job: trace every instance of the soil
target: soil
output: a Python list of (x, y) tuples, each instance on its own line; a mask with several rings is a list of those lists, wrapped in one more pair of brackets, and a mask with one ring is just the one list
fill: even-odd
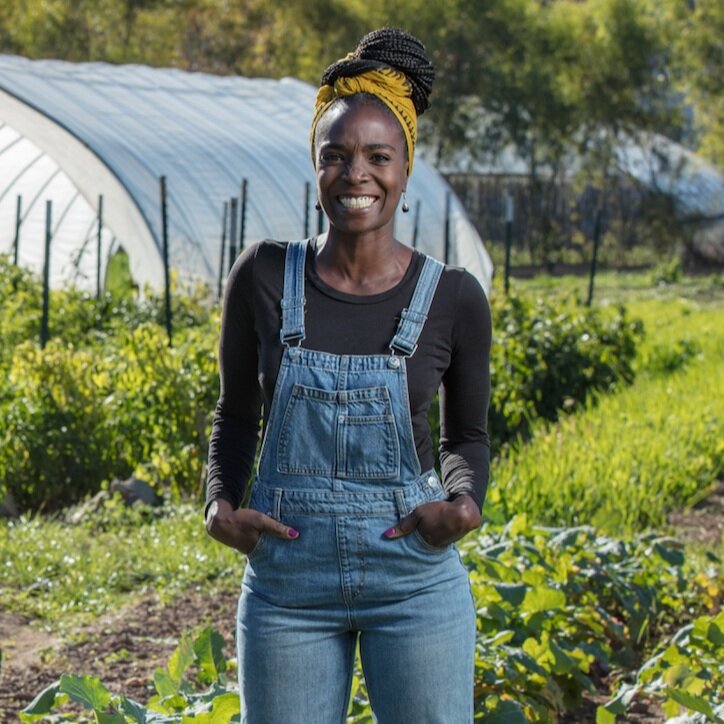
[(713, 493), (690, 509), (669, 515), (669, 524), (673, 526), (677, 537), (686, 542), (701, 544), (717, 555), (721, 555), (724, 542), (724, 482), (720, 482), (717, 488)]
[(225, 639), (225, 656), (232, 657), (234, 648), (233, 631), (238, 593), (236, 589), (215, 593), (211, 600), (207, 591), (190, 590), (164, 606), (157, 596), (148, 596), (139, 602), (112, 615), (107, 615), (63, 640), (38, 630), (20, 617), (0, 612), (0, 644), (4, 657), (0, 674), (0, 720), (2, 724), (19, 721), (17, 712), (31, 702), (38, 693), (67, 673), (97, 675), (110, 690), (145, 704), (154, 692), (151, 683), (154, 669), (165, 666), (182, 633), (211, 624)]
[[(148, 596), (136, 604), (104, 617), (64, 638), (43, 632), (21, 616), (0, 611), (0, 648), (4, 656), (0, 673), (0, 724), (18, 721), (17, 712), (26, 705), (43, 689), (68, 672), (97, 675), (109, 689), (145, 704), (154, 692), (150, 683), (155, 669), (166, 664), (182, 633), (211, 624), (223, 635), (226, 644), (225, 655), (231, 657), (234, 651), (234, 625), (238, 588), (234, 587), (213, 594), (201, 589), (189, 590), (169, 603), (163, 604), (158, 596)], [(669, 520), (678, 538), (710, 548), (715, 553), (720, 552), (724, 527), (724, 481), (713, 494), (692, 509), (671, 515)], [(608, 686), (601, 680), (600, 692), (595, 695), (586, 694), (581, 707), (562, 718), (560, 724), (594, 724), (596, 707), (608, 700)], [(665, 721), (661, 711), (651, 702), (641, 701), (633, 704), (626, 721), (650, 724)]]

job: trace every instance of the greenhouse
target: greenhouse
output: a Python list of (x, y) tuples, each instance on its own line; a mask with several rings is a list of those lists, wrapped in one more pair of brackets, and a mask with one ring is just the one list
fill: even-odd
[[(50, 235), (50, 280), (56, 286), (70, 283), (94, 291), (112, 252), (121, 246), (127, 253), (134, 283), (159, 287), (164, 279), (160, 177), (166, 177), (169, 262), (182, 278), (215, 284), (228, 264), (228, 253), (222, 266), (222, 235), (247, 243), (264, 238), (290, 239), (317, 232), (314, 179), (307, 140), (316, 88), (295, 79), (247, 79), (129, 65), (35, 60), (0, 55), (0, 253), (17, 254), (18, 263), (40, 272), (44, 264), (46, 235)], [(420, 158), (409, 183), (407, 198), (413, 213), (397, 215), (396, 237), (440, 259), (445, 257), (446, 226), (449, 262), (469, 269), (488, 290), (493, 266), (480, 238), (443, 178)], [(240, 198), (245, 180), (246, 204), (239, 201), (234, 223), (223, 224), (225, 205), (231, 198)]]

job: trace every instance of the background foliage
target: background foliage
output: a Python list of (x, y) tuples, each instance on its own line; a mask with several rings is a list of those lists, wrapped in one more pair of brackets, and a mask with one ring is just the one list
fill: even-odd
[[(719, 0), (581, 0), (386, 0), (374, 3), (359, 0), (77, 0), (6, 0), (0, 10), (0, 52), (71, 60), (145, 64), (224, 74), (276, 77), (292, 75), (317, 84), (323, 68), (348, 52), (366, 31), (384, 25), (398, 25), (423, 38), (438, 70), (432, 110), (422, 119), (421, 136), (436, 161), (457, 155), (490, 160), (511, 149), (525, 162), (527, 178), (526, 217), (537, 220), (526, 232), (526, 249), (540, 264), (561, 251), (561, 236), (556, 211), (562, 181), (590, 184), (605, 195), (616, 182), (614, 149), (624, 140), (636, 140), (641, 134), (660, 133), (702, 153), (721, 168), (724, 163), (724, 47), (724, 11)], [(656, 194), (641, 201), (646, 222), (654, 227), (668, 201)], [(649, 241), (672, 251), (678, 235), (663, 233), (675, 218), (669, 213)]]

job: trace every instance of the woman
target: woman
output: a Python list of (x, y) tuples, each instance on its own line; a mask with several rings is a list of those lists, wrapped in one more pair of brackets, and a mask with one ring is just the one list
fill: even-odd
[[(472, 720), (475, 613), (467, 574), (452, 543), (479, 525), (488, 472), (487, 412), (490, 317), (485, 295), (476, 280), (463, 270), (445, 267), (393, 239), (394, 216), (412, 170), (417, 116), (426, 109), (434, 73), (422, 44), (404, 31), (383, 28), (364, 37), (353, 54), (326, 69), (317, 99), (311, 139), (319, 202), (329, 218), (329, 233), (301, 243), (263, 242), (246, 251), (231, 271), (225, 299), (220, 346), (221, 393), (213, 425), (207, 493), (207, 529), (214, 538), (248, 555), (238, 613), (238, 662), (243, 722), (270, 724), (329, 724), (345, 721), (357, 641), (373, 712), (381, 724), (467, 724)], [(440, 387), (442, 483), (435, 472), (427, 411)], [(264, 409), (263, 444), (248, 507), (240, 508), (253, 463), (261, 405)]]

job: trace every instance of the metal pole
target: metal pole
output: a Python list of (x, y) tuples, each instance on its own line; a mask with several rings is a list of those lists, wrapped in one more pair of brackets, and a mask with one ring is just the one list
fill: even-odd
[(417, 248), (418, 233), (421, 204), (420, 200), (418, 199), (415, 206), (415, 211), (413, 225), (412, 246), (413, 250)]
[(166, 177), (161, 175), (160, 180), (162, 223), (163, 255), (165, 290), (165, 321), (169, 346), (172, 346), (171, 296), (170, 283), (169, 260), (168, 225), (167, 206), (167, 200)]
[(17, 195), (16, 214), (16, 219), (14, 240), (13, 244), (14, 252), (14, 258), (13, 262), (16, 267), (18, 264), (19, 242), (20, 233), (22, 202), (22, 195)]
[(46, 204), (45, 254), (44, 258), (43, 279), (43, 293), (42, 306), (41, 329), (41, 348), (44, 348), (49, 338), (49, 287), (50, 265), (50, 252), (52, 228), (52, 201), (47, 199)]
[(101, 293), (101, 269), (102, 247), (103, 208), (103, 196), (101, 193), (98, 198), (98, 219), (97, 242), (97, 299), (100, 299)]
[(229, 260), (229, 272), (232, 268), (237, 255), (236, 239), (238, 211), (238, 200), (235, 196), (230, 199), (230, 224), (229, 241), (230, 245)]
[(241, 218), (239, 240), (239, 253), (243, 252), (246, 231), (247, 203), (248, 180), (245, 177), (242, 182), (241, 193)]
[(450, 225), (451, 219), (450, 220), (451, 206), (451, 194), (448, 190), (446, 194), (445, 207), (445, 220), (444, 253), (444, 260), (445, 264), (449, 264), (450, 253), (451, 231)]
[(602, 207), (599, 208), (596, 215), (594, 227), (594, 244), (591, 265), (589, 286), (587, 304), (590, 308), (592, 304), (594, 288), (594, 281), (595, 277), (598, 251), (599, 247), (602, 221)]
[(311, 192), (311, 186), (310, 182), (305, 182), (304, 203), (304, 237), (305, 239), (309, 237), (310, 220), (309, 205), (310, 198)]
[(217, 298), (221, 300), (223, 283), (223, 276), (225, 260), (226, 236), (229, 202), (225, 200), (223, 205), (222, 224), (221, 246), (220, 259)]
[(506, 220), (505, 243), (505, 270), (504, 285), (505, 293), (508, 294), (509, 290), (510, 268), (512, 241), (512, 225), (514, 217), (514, 200), (512, 195), (509, 190), (506, 196)]

